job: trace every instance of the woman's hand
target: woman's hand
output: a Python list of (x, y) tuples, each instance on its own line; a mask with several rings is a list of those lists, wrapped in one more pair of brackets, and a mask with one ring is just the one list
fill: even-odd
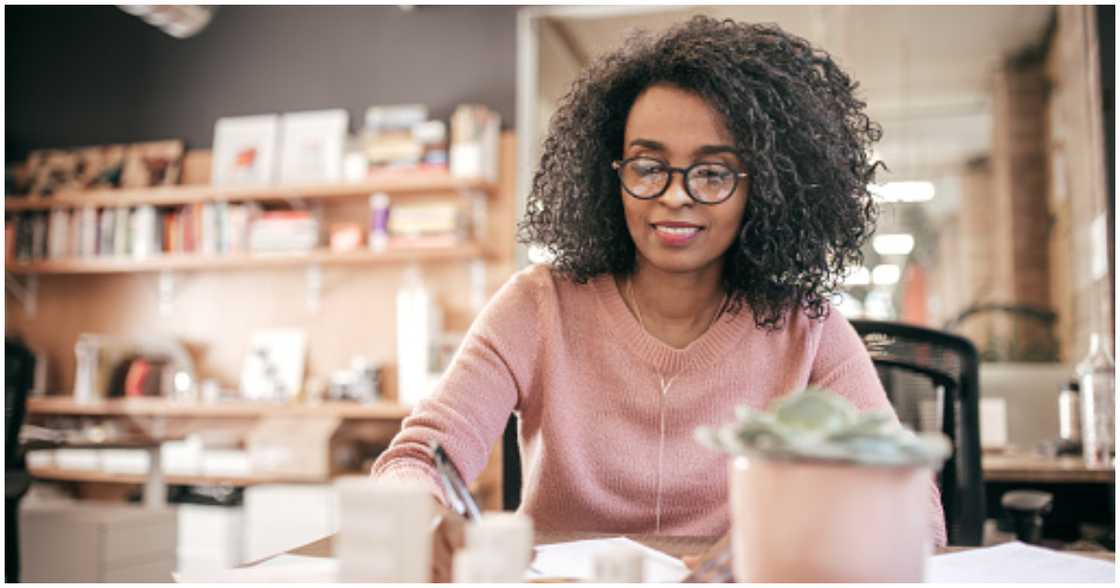
[(455, 551), (463, 547), (465, 543), (465, 518), (437, 502), (436, 506), (440, 519), (433, 532), (432, 549), (432, 582), (452, 582), (452, 564)]
[[(733, 581), (729, 573), (730, 559), (725, 555), (730, 548), (731, 531), (729, 530), (715, 543), (702, 553), (693, 555), (686, 555), (681, 558), (684, 563), (691, 571), (685, 582), (728, 582)], [(709, 568), (713, 567), (726, 569), (705, 569), (705, 564), (712, 564)]]

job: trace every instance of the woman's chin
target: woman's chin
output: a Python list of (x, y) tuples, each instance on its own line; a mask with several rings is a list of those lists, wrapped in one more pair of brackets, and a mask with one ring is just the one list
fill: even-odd
[(696, 252), (676, 251), (669, 252), (657, 251), (651, 255), (643, 254), (642, 256), (650, 267), (666, 273), (694, 273), (706, 269), (711, 266), (713, 260), (707, 259)]

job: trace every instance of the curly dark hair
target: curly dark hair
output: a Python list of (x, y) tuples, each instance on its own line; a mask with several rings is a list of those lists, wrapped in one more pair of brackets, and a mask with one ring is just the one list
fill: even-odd
[(576, 80), (552, 117), (539, 168), (533, 179), (526, 215), (519, 225), (520, 241), (539, 245), (554, 255), (553, 269), (580, 283), (603, 273), (626, 275), (635, 269), (636, 249), (626, 224), (617, 175), (609, 165), (622, 154), (624, 130), (630, 108), (642, 91), (655, 83), (667, 83), (700, 95), (720, 116), (735, 141), (734, 147), (750, 178), (746, 208), (738, 235), (725, 255), (722, 280), (729, 297), (728, 313), (737, 313), (744, 303), (751, 308), (757, 328), (780, 329), (790, 309), (802, 308), (810, 318), (821, 319), (829, 312), (828, 300), (841, 281), (846, 267), (862, 263), (861, 247), (874, 229), (877, 211), (867, 187), (882, 164), (870, 161), (870, 146), (881, 138), (881, 128), (864, 113), (866, 104), (856, 96), (857, 85), (826, 53), (773, 25), (756, 25), (696, 16), (655, 38), (642, 31), (628, 38), (621, 49), (596, 61)]

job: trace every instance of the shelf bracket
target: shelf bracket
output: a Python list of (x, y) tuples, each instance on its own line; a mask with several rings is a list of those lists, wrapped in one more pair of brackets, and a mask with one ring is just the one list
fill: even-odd
[(22, 304), (24, 312), (28, 317), (34, 317), (37, 312), (37, 304), (39, 280), (39, 276), (35, 274), (27, 275), (22, 281), (15, 274), (7, 273), (5, 277), (5, 282), (6, 290)]
[(158, 307), (160, 316), (164, 318), (168, 318), (172, 316), (175, 291), (175, 278), (173, 270), (160, 270), (157, 283), (158, 291)]
[(320, 309), (322, 293), (323, 279), (322, 269), (320, 263), (314, 263), (307, 268), (306, 275), (306, 302), (307, 310), (313, 315), (317, 315)]

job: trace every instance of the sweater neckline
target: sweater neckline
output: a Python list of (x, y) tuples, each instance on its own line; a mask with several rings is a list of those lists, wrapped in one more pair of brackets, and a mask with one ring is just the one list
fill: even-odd
[(594, 277), (591, 281), (600, 303), (599, 310), (603, 320), (632, 352), (650, 365), (659, 373), (666, 376), (671, 376), (686, 370), (712, 363), (725, 354), (728, 350), (744, 333), (745, 316), (733, 315), (725, 313), (716, 319), (701, 336), (682, 349), (672, 347), (647, 332), (627, 307), (613, 275), (608, 273)]

